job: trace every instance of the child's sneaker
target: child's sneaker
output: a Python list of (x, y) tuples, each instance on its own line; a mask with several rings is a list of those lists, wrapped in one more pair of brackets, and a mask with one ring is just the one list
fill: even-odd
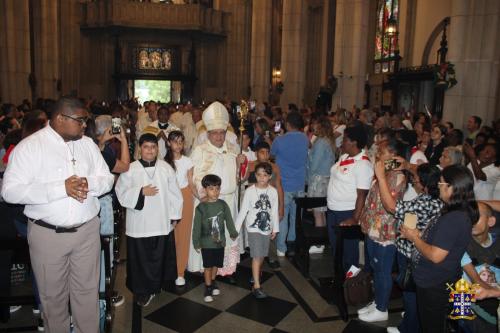
[(175, 285), (178, 286), (183, 286), (187, 283), (186, 282), (184, 278), (179, 276), (175, 281)]
[(216, 296), (220, 295), (220, 290), (218, 286), (215, 281), (212, 281), (211, 289), (212, 291), (212, 296)]
[(212, 289), (211, 286), (206, 286), (205, 292), (204, 295), (204, 301), (208, 303), (213, 301), (212, 293)]
[(260, 288), (257, 288), (252, 290), (252, 294), (258, 299), (263, 299), (268, 297), (266, 293)]
[(44, 328), (44, 323), (42, 318), (38, 318), (38, 320), (37, 331), (41, 332), (45, 331)]
[(142, 307), (146, 307), (150, 304), (151, 300), (155, 297), (155, 294), (145, 295), (139, 294), (141, 295), (136, 295), (137, 304)]

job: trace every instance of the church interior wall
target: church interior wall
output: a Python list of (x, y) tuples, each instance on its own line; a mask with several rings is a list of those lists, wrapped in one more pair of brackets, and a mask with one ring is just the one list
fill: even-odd
[[(422, 65), (422, 57), (427, 42), (432, 32), (439, 23), (446, 17), (450, 16), (451, 12), (451, 4), (452, 0), (442, 0), (438, 1), (428, 0), (416, 0), (413, 41), (408, 41), (413, 43), (412, 52), (408, 56), (407, 66), (418, 66)], [(429, 64), (437, 63), (437, 52), (439, 48), (440, 38), (437, 38), (434, 43), (429, 56)]]
[[(114, 34), (109, 30), (92, 31), (81, 29), (84, 5), (78, 0), (57, 1), (47, 0), (32, 1), (32, 26), (30, 26), (30, 0), (2, 0), (0, 6), (0, 99), (18, 104), (25, 98), (47, 97), (54, 98), (71, 93), (85, 98), (106, 99), (116, 98), (117, 89), (114, 74), (128, 62), (127, 45), (133, 43), (145, 43), (175, 45), (180, 48), (181, 73), (188, 73), (191, 46), (195, 47), (196, 64), (194, 97), (198, 102), (222, 98), (237, 100), (251, 96), (256, 88), (260, 99), (267, 99), (274, 69), (279, 69), (284, 87), (279, 104), (296, 103), (300, 106), (313, 104), (319, 88), (331, 73), (338, 78), (338, 87), (333, 99), (333, 106), (341, 105), (349, 109), (354, 104), (361, 107), (366, 99), (364, 88), (367, 76), (370, 84), (370, 106), (381, 104), (385, 79), (373, 74), (374, 32), (376, 0), (274, 0), (254, 7), (254, 2), (268, 0), (213, 0), (214, 9), (227, 12), (225, 36), (209, 38), (176, 32), (160, 33), (147, 30)], [(457, 126), (461, 126), (470, 114), (479, 114), (487, 123), (500, 115), (499, 80), (500, 47), (498, 42), (500, 23), (500, 1), (439, 0), (400, 0), (399, 43), (402, 67), (421, 65), (425, 46), (433, 30), (443, 18), (451, 16), (451, 23), (447, 30), (448, 42), (448, 60), (455, 64), (458, 84), (447, 91), (444, 104), (444, 117), (457, 120)], [(436, 38), (430, 54), (429, 63), (435, 63), (440, 38)], [(35, 93), (32, 97), (29, 79), (33, 66), (36, 83)], [(270, 7), (273, 13), (265, 18), (252, 16), (258, 15)], [(120, 63), (115, 64), (117, 44), (122, 51)], [(253, 30), (266, 33), (266, 38), (252, 35)], [(267, 25), (265, 29), (254, 29), (251, 23)], [(33, 32), (33, 46), (30, 37), (30, 28)], [(252, 56), (252, 47), (259, 48)]]

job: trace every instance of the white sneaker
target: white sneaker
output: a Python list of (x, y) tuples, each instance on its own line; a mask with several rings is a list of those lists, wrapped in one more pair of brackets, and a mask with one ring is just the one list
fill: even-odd
[(282, 251), (277, 250), (277, 256), (280, 257), (285, 257), (285, 252), (280, 252)]
[(324, 250), (325, 246), (323, 245), (319, 246), (311, 246), (309, 249), (309, 254), (319, 254), (324, 252)]
[(376, 307), (376, 305), (374, 301), (373, 301), (364, 307), (358, 310), (357, 311), (358, 315), (364, 314), (369, 312), (375, 309)]
[(186, 283), (185, 279), (182, 277), (178, 277), (175, 281), (175, 285), (178, 286), (184, 286)]
[(390, 333), (400, 333), (399, 329), (396, 327), (387, 327), (387, 332)]
[(208, 303), (213, 301), (213, 297), (210, 295), (208, 295), (204, 297), (204, 301)]
[(9, 311), (11, 313), (12, 313), (16, 312), (22, 308), (22, 306), (21, 305), (17, 305), (15, 306), (10, 306)]
[(359, 319), (366, 322), (375, 322), (384, 321), (388, 320), (388, 311), (383, 312), (378, 310), (375, 307), (375, 309), (369, 312), (365, 313), (359, 315)]
[(401, 317), (404, 318), (405, 311), (404, 311), (402, 312), (401, 313)]

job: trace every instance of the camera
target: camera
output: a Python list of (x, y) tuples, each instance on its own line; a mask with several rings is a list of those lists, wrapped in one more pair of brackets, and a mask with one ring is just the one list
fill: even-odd
[(400, 167), (401, 163), (399, 162), (395, 159), (390, 159), (385, 161), (384, 162), (384, 167), (386, 171), (390, 171), (395, 169), (399, 167)]
[(113, 135), (118, 134), (120, 134), (121, 130), (121, 118), (112, 118), (112, 121), (111, 132)]

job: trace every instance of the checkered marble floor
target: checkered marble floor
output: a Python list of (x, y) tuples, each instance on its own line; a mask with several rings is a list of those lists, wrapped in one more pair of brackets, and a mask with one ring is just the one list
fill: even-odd
[[(400, 318), (401, 299), (391, 301), (389, 321), (366, 325), (353, 319), (348, 323), (341, 320), (336, 307), (328, 302), (331, 298), (331, 291), (328, 286), (331, 281), (331, 256), (326, 252), (320, 255), (312, 255), (311, 266), (311, 278), (306, 279), (287, 258), (281, 259), (281, 270), (275, 272), (265, 265), (262, 277), (262, 286), (269, 297), (263, 300), (257, 300), (252, 296), (249, 280), (251, 273), (249, 258), (242, 260), (235, 276), (236, 284), (231, 284), (227, 279), (218, 279), (221, 294), (211, 303), (203, 302), (204, 285), (202, 276), (197, 274), (187, 274), (186, 279), (186, 286), (180, 288), (172, 285), (153, 299), (149, 306), (142, 308), (134, 305), (132, 295), (125, 286), (126, 262), (118, 264), (115, 288), (125, 299), (125, 304), (114, 309), (113, 333), (205, 332), (210, 333), (217, 332), (226, 333), (239, 332), (263, 333), (272, 332), (326, 332), (330, 333), (341, 332), (386, 332), (385, 327), (398, 325)], [(0, 323), (0, 332), (9, 332), (14, 327), (36, 325), (36, 319), (31, 312), (31, 306), (24, 306), (21, 310), (13, 314), (10, 321), (5, 324)], [(356, 318), (356, 308), (349, 308), (350, 319)], [(126, 258), (126, 253), (122, 253), (122, 258)]]
[[(336, 307), (325, 300), (321, 287), (301, 275), (288, 259), (281, 260), (281, 270), (274, 272), (266, 266), (262, 276), (262, 287), (269, 297), (260, 301), (253, 297), (249, 281), (251, 274), (250, 264), (251, 260), (247, 258), (241, 262), (235, 275), (236, 284), (232, 284), (226, 279), (220, 278), (218, 282), (221, 293), (212, 303), (203, 302), (204, 285), (202, 275), (188, 274), (186, 278), (186, 286), (180, 288), (173, 285), (155, 297), (149, 306), (142, 309), (132, 303), (132, 296), (124, 286), (124, 267), (119, 267), (119, 276), (116, 287), (126, 298), (126, 303), (115, 310), (113, 332), (134, 332), (133, 327), (142, 332), (180, 332), (184, 333), (197, 332), (311, 332), (342, 332), (347, 324), (340, 319)], [(386, 322), (374, 327), (385, 331)], [(354, 316), (357, 311), (354, 307), (348, 311)]]

